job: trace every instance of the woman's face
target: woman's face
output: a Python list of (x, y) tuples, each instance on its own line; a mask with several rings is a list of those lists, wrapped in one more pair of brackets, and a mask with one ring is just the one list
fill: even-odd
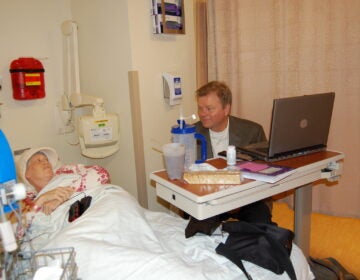
[(52, 166), (48, 159), (45, 155), (41, 153), (34, 154), (28, 161), (26, 170), (25, 175), (26, 179), (33, 185), (38, 192), (44, 187), (46, 186), (49, 181), (53, 178), (54, 174)]
[(226, 128), (228, 120), (228, 116), (230, 112), (230, 105), (228, 104), (224, 108), (219, 98), (215, 92), (211, 92), (206, 95), (197, 98), (198, 108), (198, 115), (203, 126), (217, 132), (221, 132)]

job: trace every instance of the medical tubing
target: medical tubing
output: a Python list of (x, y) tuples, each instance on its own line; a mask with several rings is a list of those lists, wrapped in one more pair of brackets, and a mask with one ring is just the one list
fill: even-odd
[(17, 249), (17, 244), (14, 233), (13, 232), (11, 223), (6, 218), (3, 207), (5, 207), (4, 206), (1, 200), (0, 202), (0, 206), (1, 220), (0, 226), (2, 243), (3, 247), (7, 252), (11, 252)]
[(4, 207), (4, 206), (1, 200), (0, 201), (0, 208), (1, 222), (4, 223), (7, 221), (3, 207)]

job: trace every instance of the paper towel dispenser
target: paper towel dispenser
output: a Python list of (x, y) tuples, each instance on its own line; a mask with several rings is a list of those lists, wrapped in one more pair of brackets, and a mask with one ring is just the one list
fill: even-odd
[(162, 74), (163, 80), (163, 85), (164, 97), (168, 104), (172, 106), (172, 105), (176, 105), (181, 103), (182, 98), (181, 79), (179, 76), (173, 75), (168, 73), (164, 73)]

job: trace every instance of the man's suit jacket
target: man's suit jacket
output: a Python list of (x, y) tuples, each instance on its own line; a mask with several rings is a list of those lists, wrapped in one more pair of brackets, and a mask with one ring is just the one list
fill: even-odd
[[(234, 116), (229, 116), (229, 145), (242, 146), (250, 144), (259, 142), (266, 141), (266, 137), (263, 129), (261, 125), (255, 122), (248, 120), (239, 118)], [(211, 142), (210, 138), (209, 129), (204, 127), (200, 121), (195, 124), (196, 132), (205, 136), (207, 143), (207, 158), (211, 158), (214, 157), (212, 150)], [(198, 158), (200, 158), (200, 146), (197, 147)]]

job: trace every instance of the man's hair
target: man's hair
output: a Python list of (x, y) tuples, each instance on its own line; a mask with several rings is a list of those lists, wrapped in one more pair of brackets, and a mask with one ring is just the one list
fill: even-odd
[(196, 98), (202, 97), (207, 95), (212, 92), (215, 92), (216, 94), (219, 98), (224, 108), (227, 104), (231, 105), (232, 103), (232, 95), (231, 91), (227, 85), (223, 82), (217, 81), (211, 81), (199, 88), (196, 92)]

